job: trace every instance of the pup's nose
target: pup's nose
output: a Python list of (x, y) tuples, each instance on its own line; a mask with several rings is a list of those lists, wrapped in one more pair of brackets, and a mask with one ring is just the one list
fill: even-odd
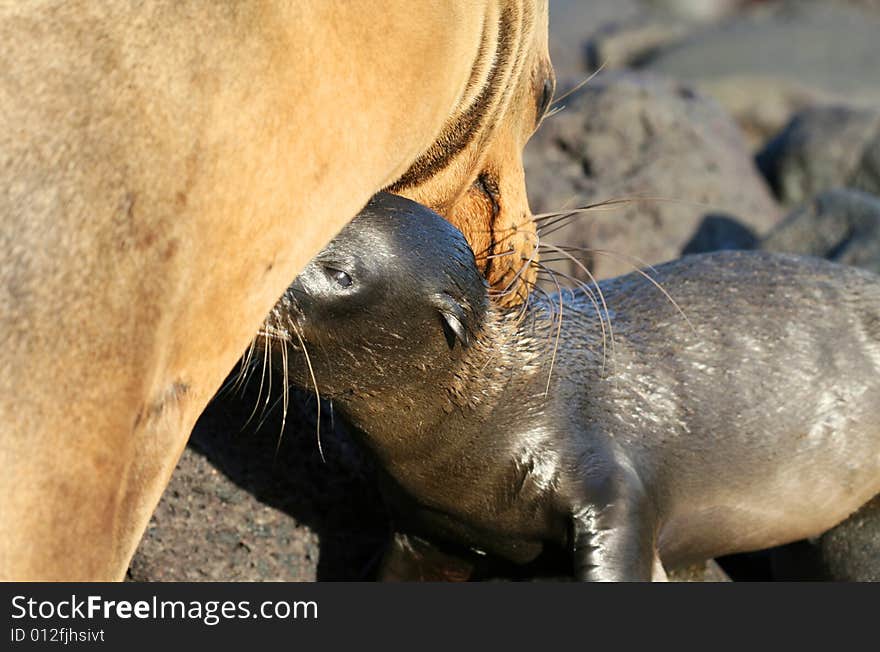
[(282, 313), (289, 319), (297, 323), (300, 323), (304, 315), (302, 304), (302, 299), (308, 299), (308, 294), (300, 280), (296, 280), (288, 288), (277, 304), (274, 310)]
[(291, 297), (294, 298), (298, 295), (299, 296), (309, 296), (302, 281), (300, 277), (297, 277), (291, 285), (290, 285), (288, 290)]

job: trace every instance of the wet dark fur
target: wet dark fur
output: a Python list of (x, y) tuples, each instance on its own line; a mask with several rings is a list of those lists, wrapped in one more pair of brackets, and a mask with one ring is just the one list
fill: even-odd
[[(558, 297), (532, 301), (525, 314), (499, 313), (492, 307), (463, 237), (443, 220), (415, 204), (388, 195), (377, 199), (299, 277), (272, 314), (271, 327), (296, 358), (289, 375), (293, 383), (311, 385), (295, 329), (305, 342), (320, 391), (354, 424), (383, 467), (400, 530), (385, 565), (387, 577), (426, 577), (434, 543), (452, 543), (521, 563), (533, 560), (550, 541), (570, 549), (578, 579), (647, 580), (668, 568), (733, 552), (764, 548), (826, 531), (880, 492), (880, 278), (869, 273), (811, 258), (742, 252), (692, 256), (660, 266), (654, 274), (688, 319), (651, 283), (636, 273), (599, 283), (610, 312), (604, 315), (584, 293), (564, 292), (558, 350), (547, 387), (559, 316)], [(328, 269), (349, 272), (353, 285), (344, 292), (328, 282)]]

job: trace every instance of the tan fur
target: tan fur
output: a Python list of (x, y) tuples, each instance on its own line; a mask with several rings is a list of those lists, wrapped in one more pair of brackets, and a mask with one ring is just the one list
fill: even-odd
[[(505, 92), (491, 104), (477, 138), (444, 170), (400, 192), (437, 206), (463, 229), (476, 248), (492, 245), (492, 232), (528, 218), (519, 152), (535, 126), (535, 75), (547, 74), (546, 10), (538, 0), (354, 1), (297, 0), (105, 2), (3, 0), (0, 4), (0, 172), (3, 227), (0, 248), (0, 579), (120, 579), (198, 416), (290, 280), (374, 192), (395, 182), (455, 122), (479, 71), (481, 38), (506, 7), (520, 17), (513, 68), (505, 75)], [(479, 210), (471, 184), (489, 168), (500, 193)], [(497, 284), (510, 275), (511, 256), (486, 270)]]

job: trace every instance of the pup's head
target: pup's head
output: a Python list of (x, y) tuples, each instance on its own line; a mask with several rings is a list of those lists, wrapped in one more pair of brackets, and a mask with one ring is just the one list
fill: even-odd
[(308, 264), (275, 307), (269, 323), (287, 333), (290, 349), (298, 356), (304, 345), (308, 358), (290, 366), (290, 381), (306, 386), (311, 384), (309, 364), (322, 394), (329, 396), (351, 394), (368, 395), (401, 386), (421, 386), (435, 375), (450, 372), (480, 327), (488, 305), (487, 289), (465, 237), (448, 222), (422, 205), (382, 192)]

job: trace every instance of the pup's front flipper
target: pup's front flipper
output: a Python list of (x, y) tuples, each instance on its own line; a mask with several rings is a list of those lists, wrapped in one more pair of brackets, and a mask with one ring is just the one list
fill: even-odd
[(612, 477), (598, 485), (594, 484), (587, 490), (588, 500), (572, 511), (572, 549), (575, 578), (582, 581), (651, 581), (653, 576), (660, 580), (657, 566), (662, 570), (655, 547), (656, 521), (654, 510), (637, 479), (630, 477), (630, 473), (622, 473)]

